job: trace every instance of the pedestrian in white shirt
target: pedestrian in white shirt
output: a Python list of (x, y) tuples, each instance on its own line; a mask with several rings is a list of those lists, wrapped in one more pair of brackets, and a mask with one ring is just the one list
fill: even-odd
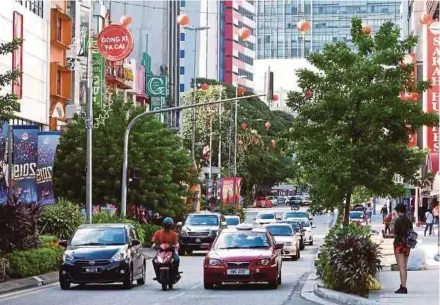
[(425, 215), (426, 217), (424, 236), (426, 236), (426, 234), (429, 228), (429, 236), (431, 236), (433, 232), (434, 216), (432, 212), (433, 211), (428, 210)]
[(372, 210), (371, 203), (368, 203), (367, 207), (366, 208), (366, 213), (368, 217), (367, 223), (368, 222), (372, 223), (371, 222), (372, 214)]

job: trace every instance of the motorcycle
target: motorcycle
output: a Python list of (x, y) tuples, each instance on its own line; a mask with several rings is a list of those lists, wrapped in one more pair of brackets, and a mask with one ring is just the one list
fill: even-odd
[(174, 254), (175, 248), (167, 244), (163, 244), (155, 247), (157, 251), (155, 259), (155, 263), (157, 264), (158, 271), (158, 276), (156, 280), (162, 285), (162, 290), (165, 291), (169, 289), (173, 289), (173, 287), (180, 279), (180, 275), (182, 272), (177, 273), (176, 266), (174, 262)]
[(295, 210), (295, 211), (300, 209), (300, 208), (299, 204), (294, 204), (296, 203), (292, 204), (291, 205), (291, 210)]

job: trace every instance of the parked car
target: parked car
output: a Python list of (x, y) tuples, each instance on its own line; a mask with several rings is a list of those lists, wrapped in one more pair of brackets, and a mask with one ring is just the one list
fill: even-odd
[(276, 223), (277, 221), (277, 219), (275, 213), (271, 212), (260, 212), (262, 213), (258, 213), (255, 219), (254, 218), (255, 224), (260, 225)]
[(272, 196), (268, 197), (270, 198), (272, 205), (273, 206), (277, 206), (278, 204), (278, 200), (277, 202), (278, 197), (276, 196)]
[(270, 208), (272, 207), (272, 203), (269, 197), (259, 197), (254, 200), (253, 208)]
[(200, 247), (205, 243), (213, 243), (219, 230), (228, 227), (224, 216), (218, 213), (206, 212), (198, 212), (196, 213), (192, 213), (187, 216), (183, 224), (180, 222), (176, 224), (179, 231), (179, 255), (191, 254), (195, 250), (204, 250)]
[(350, 211), (349, 214), (349, 220), (350, 222), (360, 226), (365, 226), (368, 224), (367, 221), (367, 217), (364, 211)]
[(303, 195), (301, 205), (304, 206), (310, 206), (311, 204), (311, 200), (309, 195)]
[(300, 257), (300, 239), (295, 232), (291, 225), (287, 224), (282, 224), (276, 223), (278, 224), (271, 224), (263, 226), (274, 236), (276, 243), (280, 243), (284, 245), (282, 252), (283, 257), (288, 257), (294, 260), (298, 260)]
[(289, 212), (284, 212), (283, 215), (282, 219), (297, 218), (307, 218), (312, 224), (313, 222), (313, 217), (309, 212), (295, 211), (291, 211)]
[(121, 282), (124, 288), (129, 289), (133, 288), (133, 281), (136, 280), (138, 285), (144, 285), (146, 281), (146, 260), (143, 255), (140, 241), (136, 229), (131, 224), (86, 224), (80, 226), (73, 235), (70, 241), (61, 241), (60, 244), (67, 247), (62, 259), (59, 269), (59, 283), (62, 290), (68, 290), (72, 284), (103, 283), (108, 283)]
[[(255, 228), (247, 224), (242, 224), (235, 228), (222, 230), (206, 256), (203, 263), (204, 289), (211, 289), (224, 283), (238, 283), (267, 282), (270, 289), (276, 289), (281, 282), (282, 258), (281, 250), (284, 248), (283, 244), (277, 244), (271, 234), (264, 228)], [(204, 245), (209, 248), (209, 244)]]
[(282, 196), (281, 196), (277, 198), (277, 205), (282, 205), (286, 203), (286, 198)]
[(238, 226), (241, 222), (240, 217), (235, 215), (225, 215), (226, 223), (228, 228), (233, 228)]

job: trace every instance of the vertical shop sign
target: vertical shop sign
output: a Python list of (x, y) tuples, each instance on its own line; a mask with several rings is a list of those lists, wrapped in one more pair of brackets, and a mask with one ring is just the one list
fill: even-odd
[(93, 71), (93, 103), (97, 103), (102, 106), (103, 101), (103, 97), (105, 93), (105, 60), (97, 50), (96, 36), (93, 39), (93, 51), (92, 55)]

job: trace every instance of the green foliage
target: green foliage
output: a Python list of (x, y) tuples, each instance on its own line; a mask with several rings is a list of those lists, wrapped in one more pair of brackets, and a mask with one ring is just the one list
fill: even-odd
[(61, 261), (65, 249), (62, 247), (45, 247), (24, 251), (15, 251), (7, 255), (10, 266), (9, 276), (19, 278), (39, 275), (57, 270)]
[(42, 235), (39, 237), (41, 242), (43, 243), (41, 244), (47, 244), (56, 243), (60, 240), (59, 239), (57, 236), (47, 235)]
[[(0, 121), (3, 121), (11, 119), (15, 117), (14, 112), (19, 108), (19, 104), (17, 101), (17, 97), (13, 94), (8, 93), (4, 95), (0, 95)], [(7, 86), (11, 85), (13, 81), (18, 79), (22, 72), (16, 69), (11, 71), (7, 71), (3, 74), (0, 74), (0, 91)], [(5, 43), (0, 43), (0, 56), (3, 55), (9, 54), (13, 52), (23, 44), (23, 40), (19, 39), (16, 39), (11, 42)]]
[[(128, 188), (128, 203), (143, 204), (149, 208), (162, 214), (172, 216), (178, 216), (186, 212), (187, 206), (181, 197), (187, 196), (188, 186), (194, 178), (189, 171), (191, 161), (187, 150), (182, 147), (181, 140), (174, 130), (169, 129), (155, 117), (150, 116), (139, 119), (131, 131), (129, 141), (129, 168), (139, 168), (141, 177), (139, 188)], [(109, 116), (105, 121), (105, 126), (94, 129), (93, 144), (93, 196), (96, 204), (112, 203), (118, 206), (121, 198), (122, 155), (123, 145), (122, 141), (125, 130), (130, 120), (143, 111), (130, 103), (124, 103), (121, 95), (112, 95), (113, 102)], [(68, 126), (67, 131), (62, 134), (55, 161), (54, 181), (56, 193), (74, 202), (85, 202), (85, 177), (86, 133), (84, 118), (75, 118)], [(94, 104), (94, 116), (104, 115), (104, 110), (100, 105)]]
[(354, 188), (353, 193), (351, 199), (351, 203), (352, 205), (365, 203), (370, 201), (370, 198), (374, 197), (374, 193), (363, 186), (358, 186)]
[(368, 292), (369, 285), (368, 280), (369, 276), (375, 276), (381, 269), (381, 257), (379, 245), (372, 241), (369, 227), (358, 227), (353, 224), (346, 226), (339, 224), (333, 227), (324, 239), (324, 243), (321, 247), (320, 255), (316, 266), (317, 274), (324, 283), (327, 288), (349, 293), (365, 296)]
[(0, 283), (6, 281), (9, 277), (8, 278), (8, 274), (10, 271), (10, 267), (9, 260), (6, 258), (4, 258), (0, 257)]
[(14, 250), (24, 250), (38, 248), (41, 244), (38, 236), (37, 223), (40, 212), (40, 206), (35, 204), (26, 204), (9, 199), (6, 205), (0, 205), (0, 230), (1, 234), (0, 243), (0, 251), (6, 252), (10, 252)]
[(246, 212), (243, 208), (239, 207), (237, 210), (233, 204), (231, 204), (225, 205), (221, 204), (218, 211), (220, 213), (223, 215), (235, 215), (240, 217), (241, 222), (244, 222), (246, 218)]
[[(316, 70), (303, 69), (298, 72), (298, 82), (301, 92), (289, 92), (289, 104), (299, 115), (295, 118), (293, 132), (286, 135), (296, 155), (296, 161), (309, 185), (315, 212), (335, 209), (344, 209), (344, 221), (347, 225), (352, 195), (359, 186), (378, 196), (397, 196), (402, 194), (404, 190), (402, 185), (396, 185), (393, 181), (394, 175), (399, 174), (407, 181), (411, 182), (415, 180), (417, 170), (424, 161), (425, 152), (418, 149), (408, 148), (406, 144), (410, 134), (425, 126), (438, 126), (438, 115), (425, 113), (417, 103), (400, 100), (403, 83), (406, 91), (422, 93), (430, 86), (427, 82), (411, 82), (412, 66), (400, 66), (401, 59), (417, 44), (417, 37), (411, 36), (400, 42), (398, 27), (389, 22), (385, 23), (375, 35), (363, 35), (362, 30), (362, 20), (353, 18), (351, 31), (354, 51), (342, 42), (327, 44), (322, 52), (312, 54), (307, 58)], [(306, 96), (307, 90), (312, 90), (313, 96)]]
[(59, 199), (56, 204), (48, 205), (43, 208), (41, 216), (39, 220), (40, 233), (43, 234), (52, 235), (56, 236), (60, 239), (69, 239), (78, 226), (82, 224), (84, 220), (81, 215), (79, 211), (79, 207), (71, 202), (65, 199)]
[(150, 224), (142, 224), (142, 228), (143, 228), (145, 234), (144, 241), (143, 245), (150, 245), (151, 243), (152, 238), (155, 232), (161, 229), (162, 227), (158, 225)]

